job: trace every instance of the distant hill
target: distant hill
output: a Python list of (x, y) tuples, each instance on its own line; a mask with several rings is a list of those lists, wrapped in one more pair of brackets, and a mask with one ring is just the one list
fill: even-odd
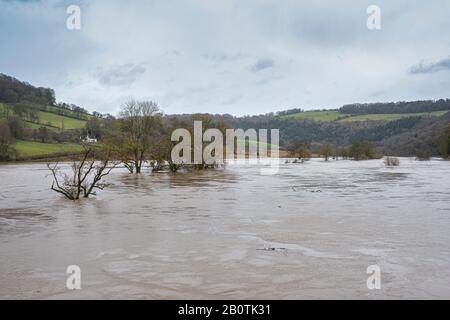
[(342, 107), (338, 109), (305, 111), (301, 109), (293, 109), (279, 112), (275, 115), (283, 119), (308, 119), (316, 121), (338, 121), (342, 122), (361, 121), (391, 121), (398, 120), (402, 118), (413, 117), (418, 117), (441, 116), (450, 110), (450, 99), (442, 99), (435, 101), (430, 100), (426, 101), (421, 101), (386, 103), (350, 104)]
[(377, 103), (370, 103), (362, 104), (356, 103), (342, 106), (339, 110), (339, 113), (345, 114), (356, 115), (379, 114), (393, 114), (416, 113), (427, 113), (439, 111), (450, 111), (450, 99), (441, 99), (436, 101), (432, 100), (403, 102)]
[[(330, 144), (337, 149), (346, 148), (354, 142), (367, 141), (371, 143), (383, 153), (391, 155), (413, 156), (422, 153), (436, 156), (440, 154), (439, 146), (443, 131), (450, 127), (450, 99), (433, 101), (421, 101), (386, 103), (356, 104), (346, 105), (339, 109), (312, 111), (305, 111), (301, 109), (294, 109), (262, 115), (235, 117), (228, 114), (189, 114), (165, 115), (166, 120), (174, 118), (181, 123), (191, 123), (195, 117), (200, 117), (212, 125), (228, 128), (257, 129), (280, 129), (280, 147), (286, 148), (299, 142), (305, 142), (311, 145), (312, 152), (317, 153), (322, 144)], [(7, 124), (14, 139), (19, 156), (33, 157), (42, 154), (64, 152), (71, 150), (76, 151), (82, 135), (89, 134), (101, 139), (103, 129), (107, 127), (106, 133), (119, 127), (120, 120), (95, 113), (91, 114), (81, 107), (71, 104), (55, 102), (55, 95), (52, 89), (36, 87), (0, 73), (0, 123)]]
[(442, 117), (422, 118), (409, 128), (405, 128), (401, 130), (397, 130), (395, 134), (385, 134), (383, 138), (377, 141), (376, 143), (383, 148), (384, 153), (388, 155), (397, 155), (404, 156), (417, 155), (420, 151), (433, 156), (442, 155), (441, 151), (442, 136), (445, 130), (450, 130), (450, 112), (446, 112)]
[(41, 127), (45, 127), (51, 130), (63, 130), (80, 129), (84, 128), (86, 123), (91, 117), (89, 114), (79, 114), (70, 110), (61, 109), (61, 108), (53, 106), (25, 106), (5, 103), (0, 103), (0, 119), (5, 118), (9, 115), (15, 115), (22, 119), (26, 125), (33, 129), (37, 129)]
[[(232, 126), (236, 128), (273, 129), (280, 129), (280, 144), (285, 147), (297, 142), (307, 142), (313, 146), (329, 143), (336, 147), (348, 147), (352, 142), (365, 140), (370, 142), (379, 149), (382, 153), (400, 156), (415, 156), (420, 150), (437, 157), (440, 153), (439, 146), (441, 136), (445, 128), (450, 125), (450, 111), (440, 111), (417, 113), (350, 115), (341, 115), (337, 110), (303, 111), (290, 114), (249, 116), (232, 119)], [(311, 151), (318, 152), (319, 148)]]
[(94, 117), (88, 111), (81, 107), (72, 104), (62, 103), (56, 103), (55, 94), (53, 89), (34, 86), (28, 83), (0, 73), (0, 126), (4, 132), (0, 137), (0, 141), (13, 146), (0, 153), (0, 159), (14, 159), (21, 160), (76, 153), (81, 151), (80, 136), (85, 134), (88, 121)]
[(21, 81), (13, 77), (0, 73), (0, 118), (12, 114), (17, 115), (27, 123), (32, 129), (36, 129), (40, 127), (46, 127), (49, 129), (56, 129), (63, 130), (84, 128), (86, 122), (91, 116), (88, 111), (81, 107), (72, 104), (62, 103), (56, 103), (55, 94), (54, 89), (40, 87), (36, 87), (26, 82)]

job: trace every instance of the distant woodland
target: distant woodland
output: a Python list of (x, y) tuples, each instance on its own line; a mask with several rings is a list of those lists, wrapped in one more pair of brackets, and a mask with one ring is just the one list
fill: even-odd
[[(227, 114), (195, 114), (165, 115), (155, 102), (148, 102), (141, 105), (151, 106), (152, 113), (138, 115), (145, 118), (150, 117), (153, 128), (148, 132), (152, 147), (144, 151), (149, 158), (157, 158), (161, 152), (155, 145), (170, 148), (170, 130), (179, 127), (191, 127), (193, 119), (202, 119), (205, 127), (228, 128), (280, 129), (280, 147), (289, 150), (307, 149), (309, 154), (319, 154), (324, 150), (335, 155), (352, 156), (348, 153), (351, 148), (361, 144), (368, 145), (378, 154), (398, 156), (412, 156), (426, 159), (432, 156), (449, 157), (450, 143), (450, 99), (443, 100), (382, 103), (356, 104), (345, 105), (338, 109), (331, 110), (306, 111), (300, 108), (262, 115), (237, 117)], [(94, 112), (90, 113), (85, 108), (72, 104), (57, 102), (54, 89), (37, 87), (0, 73), (0, 160), (17, 159), (16, 147), (25, 146), (35, 143), (54, 145), (59, 144), (79, 144), (80, 137), (88, 135), (92, 138), (97, 138), (103, 143), (113, 140), (119, 143), (126, 143), (127, 126), (127, 115), (123, 113), (116, 116)], [(354, 119), (361, 120), (362, 115), (368, 115), (367, 120), (357, 121), (346, 121)], [(161, 143), (164, 138), (167, 143)]]

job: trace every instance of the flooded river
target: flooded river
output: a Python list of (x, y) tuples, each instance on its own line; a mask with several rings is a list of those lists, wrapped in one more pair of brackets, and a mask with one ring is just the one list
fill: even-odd
[[(72, 202), (49, 190), (52, 181), (44, 164), (17, 164), (0, 166), (0, 298), (75, 299), (235, 299), (338, 299), (450, 298), (450, 162), (435, 160), (422, 162), (402, 157), (400, 167), (388, 168), (379, 160), (357, 162), (312, 160), (303, 164), (281, 164), (278, 175), (262, 176), (258, 167), (241, 164), (228, 166), (224, 169), (191, 173), (130, 175), (123, 169), (114, 170), (106, 179), (111, 185), (92, 199)], [(70, 291), (66, 288), (66, 267), (77, 264), (81, 269), (82, 290)], [(366, 283), (369, 265), (378, 265), (381, 270), (381, 290), (368, 290)]]

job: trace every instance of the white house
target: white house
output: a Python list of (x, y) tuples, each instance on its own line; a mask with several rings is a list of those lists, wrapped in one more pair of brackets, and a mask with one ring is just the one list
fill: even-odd
[(88, 134), (87, 133), (86, 138), (82, 139), (84, 138), (80, 137), (80, 140), (82, 140), (82, 142), (90, 144), (94, 144), (98, 142), (99, 141), (95, 138), (90, 138)]

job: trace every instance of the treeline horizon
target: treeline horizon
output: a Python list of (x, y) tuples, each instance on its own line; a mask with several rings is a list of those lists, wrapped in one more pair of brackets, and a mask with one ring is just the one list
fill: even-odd
[[(162, 120), (158, 129), (165, 132), (176, 125), (187, 126), (195, 119), (204, 119), (206, 124), (215, 127), (219, 124), (220, 128), (265, 129), (280, 129), (280, 147), (288, 149), (294, 145), (307, 145), (311, 147), (311, 152), (315, 153), (325, 145), (330, 145), (337, 149), (349, 148), (356, 142), (368, 142), (381, 154), (397, 156), (416, 156), (420, 155), (448, 157), (449, 146), (444, 142), (450, 126), (450, 112), (438, 117), (425, 117), (413, 116), (391, 121), (372, 121), (342, 122), (336, 121), (322, 122), (305, 119), (284, 118), (279, 116), (291, 111), (260, 115), (236, 117), (229, 114), (194, 113), (190, 114), (164, 114), (156, 102), (150, 102), (158, 107), (158, 115)], [(7, 103), (0, 110), (0, 140), (0, 144), (11, 145), (14, 140), (28, 140), (49, 143), (80, 142), (80, 136), (88, 134), (92, 137), (102, 140), (114, 131), (118, 132), (122, 115), (114, 116), (97, 112), (90, 114), (84, 108), (65, 103), (56, 103), (54, 90), (46, 88), (36, 88), (29, 84), (0, 73), (0, 103)], [(435, 101), (420, 101), (388, 103), (354, 104), (343, 106), (340, 110), (344, 110), (347, 114), (386, 113), (414, 113), (450, 110), (450, 99), (442, 99)], [(36, 110), (44, 111), (85, 120), (85, 128), (66, 130), (52, 130), (45, 126), (37, 128), (28, 128), (26, 122), (36, 119)], [(292, 109), (292, 112), (304, 112), (300, 109)], [(14, 91), (16, 95), (10, 93)]]
[[(205, 114), (220, 115), (235, 118), (242, 118), (266, 116), (279, 116), (305, 112), (336, 111), (343, 114), (355, 115), (380, 114), (421, 113), (450, 110), (450, 99), (444, 99), (427, 100), (385, 102), (353, 103), (344, 105), (338, 108), (322, 108), (316, 109), (294, 108), (261, 114), (236, 116), (228, 113), (214, 114), (206, 112), (181, 113), (177, 114), (167, 114), (170, 116), (186, 116), (192, 114)], [(90, 112), (86, 109), (77, 105), (63, 102), (56, 102), (56, 97), (55, 92), (52, 88), (36, 87), (25, 81), (21, 81), (16, 78), (0, 73), (0, 102), (13, 104), (21, 107), (24, 105), (29, 107), (36, 106), (53, 106), (83, 114), (90, 114), (98, 116), (102, 113), (96, 111)], [(110, 116), (109, 112), (104, 114)]]
[(450, 111), (450, 99), (437, 99), (435, 100), (424, 100), (408, 101), (386, 102), (358, 103), (346, 104), (339, 108), (332, 108), (328, 109), (324, 108), (316, 109), (312, 109), (294, 108), (276, 112), (272, 115), (279, 116), (284, 116), (307, 112), (313, 112), (336, 111), (344, 115), (356, 115), (379, 114), (394, 114), (417, 113), (429, 113), (439, 111)]

